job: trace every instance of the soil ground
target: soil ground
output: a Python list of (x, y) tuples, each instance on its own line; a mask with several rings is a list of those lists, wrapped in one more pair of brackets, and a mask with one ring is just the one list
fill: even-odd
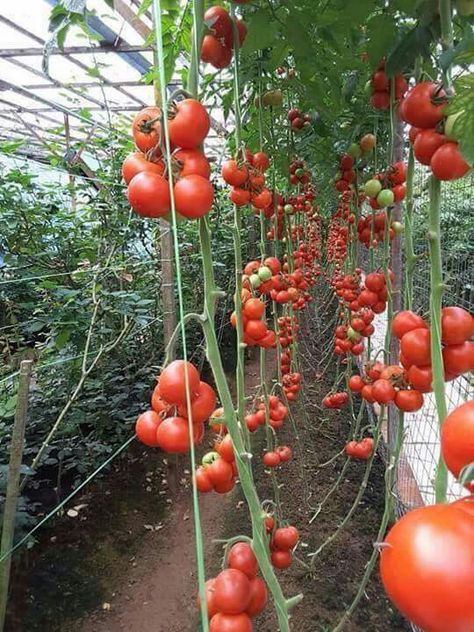
[[(199, 628), (195, 602), (196, 584), (194, 535), (188, 462), (137, 446), (117, 463), (105, 480), (93, 486), (77, 503), (86, 504), (75, 518), (65, 515), (43, 533), (37, 546), (16, 564), (7, 630), (14, 632), (196, 632)], [(295, 458), (277, 472), (284, 518), (300, 529), (301, 539), (296, 556), (309, 564), (308, 552), (313, 551), (335, 530), (352, 505), (364, 472), (365, 463), (354, 461), (349, 465), (342, 483), (313, 522), (309, 522), (318, 504), (337, 478), (344, 464), (343, 455), (321, 468), (343, 447), (349, 430), (348, 413), (320, 409), (321, 398), (332, 388), (333, 372), (329, 367), (322, 376), (316, 361), (328, 346), (316, 319), (303, 325), (301, 346), (305, 396), (293, 409), (293, 423), (288, 420), (278, 436), (280, 444), (293, 445)], [(383, 509), (383, 462), (376, 459), (365, 494), (350, 523), (318, 558), (311, 576), (297, 560), (288, 571), (279, 571), (284, 593), (289, 596), (302, 592), (305, 600), (294, 611), (290, 628), (299, 632), (331, 631), (355, 595), (373, 546)], [(221, 546), (211, 541), (216, 538), (226, 538), (249, 533), (248, 516), (238, 488), (224, 497), (214, 494), (201, 496), (200, 501), (204, 537), (207, 577), (216, 575), (220, 564)], [(385, 632), (408, 631), (409, 627), (391, 607), (375, 573), (356, 612), (346, 627), (347, 632)], [(271, 479), (262, 468), (256, 468), (256, 482), (261, 499), (272, 498)], [(270, 605), (254, 626), (255, 632), (274, 632), (278, 628)], [(249, 361), (246, 368), (248, 394), (258, 383), (258, 362)], [(254, 454), (262, 454), (263, 438), (255, 437)], [(275, 370), (275, 357), (268, 354), (267, 375)]]

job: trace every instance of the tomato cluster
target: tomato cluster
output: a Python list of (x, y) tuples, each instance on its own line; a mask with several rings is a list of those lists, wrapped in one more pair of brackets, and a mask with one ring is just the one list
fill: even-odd
[(384, 172), (377, 173), (374, 177), (366, 182), (364, 186), (364, 192), (368, 197), (371, 208), (375, 210), (392, 206), (394, 203), (399, 202), (405, 198), (406, 192), (406, 188), (405, 184), (406, 178), (406, 164), (402, 161), (398, 161), (394, 163)]
[(330, 409), (336, 409), (338, 410), (343, 408), (347, 404), (349, 400), (349, 396), (347, 392), (343, 391), (344, 392), (337, 392), (331, 393), (325, 396), (322, 401), (323, 406)]
[(417, 84), (409, 91), (400, 105), (400, 115), (403, 120), (411, 125), (409, 136), (412, 143), (415, 157), (421, 164), (430, 166), (434, 176), (440, 180), (453, 180), (461, 178), (469, 172), (470, 166), (464, 159), (461, 153), (457, 142), (453, 134), (453, 126), (458, 115), (444, 116), (443, 112), (447, 104), (447, 96), (441, 85), (430, 81), (424, 81)]
[(347, 456), (357, 459), (361, 460), (365, 460), (369, 459), (372, 455), (374, 450), (374, 439), (370, 437), (366, 437), (359, 441), (354, 440), (347, 443), (345, 447), (345, 452)]
[[(230, 65), (232, 58), (232, 52), (235, 45), (242, 46), (247, 34), (247, 27), (245, 23), (242, 19), (235, 19), (234, 22), (226, 9), (221, 6), (213, 6), (206, 10), (204, 14), (204, 22), (207, 27), (209, 32), (204, 36), (201, 47), (201, 61), (212, 64), (216, 69), (223, 69)], [(237, 38), (234, 37), (234, 26), (237, 31)]]
[(215, 491), (220, 494), (224, 494), (230, 491), (234, 488), (238, 473), (236, 464), (233, 444), (230, 435), (226, 435), (218, 438), (214, 444), (214, 451), (206, 454), (202, 460), (202, 465), (198, 467), (195, 473), (195, 480), (197, 488), (200, 492), (205, 493)]
[(354, 169), (354, 158), (346, 152), (341, 158), (339, 163), (339, 167), (340, 171), (335, 177), (335, 187), (339, 192), (343, 192), (350, 189), (351, 184), (356, 181), (356, 173)]
[(287, 462), (291, 460), (293, 455), (290, 446), (278, 446), (274, 450), (266, 452), (263, 457), (262, 461), (265, 466), (271, 468), (275, 468), (282, 464)]
[(301, 112), (298, 108), (291, 108), (287, 114), (287, 118), (293, 131), (298, 131), (306, 127), (311, 126), (312, 121), (312, 117), (310, 114)]
[[(387, 218), (385, 212), (378, 213), (373, 213), (360, 218), (357, 225), (358, 240), (367, 247), (371, 247), (375, 248), (384, 241), (386, 228)], [(395, 231), (391, 226), (388, 230), (388, 236), (391, 241), (395, 236)]]
[(253, 154), (247, 149), (245, 152), (245, 159), (238, 160), (230, 159), (223, 163), (221, 170), (221, 175), (227, 184), (231, 185), (230, 199), (238, 207), (244, 206), (250, 203), (254, 209), (256, 213), (265, 212), (268, 208), (273, 215), (273, 193), (265, 186), (266, 182), (264, 173), (270, 165), (270, 160), (265, 152), (258, 152)]
[(299, 541), (299, 534), (297, 529), (293, 526), (275, 528), (273, 532), (270, 543), (271, 561), (274, 567), (281, 570), (289, 568), (291, 566), (293, 559), (292, 551)]
[[(296, 401), (299, 393), (301, 389), (301, 374), (298, 372), (290, 372), (283, 375), (282, 381), (283, 385), (283, 390), (288, 401)], [(283, 370), (283, 364), (282, 367)]]
[[(210, 632), (253, 632), (252, 619), (259, 615), (265, 609), (268, 599), (268, 593), (266, 585), (263, 579), (257, 576), (259, 569), (258, 562), (250, 544), (246, 542), (237, 542), (230, 548), (227, 559), (227, 568), (222, 571), (214, 578), (207, 581), (205, 587), (205, 595), (208, 615), (210, 622)], [(200, 602), (198, 597), (198, 606)]]
[(290, 183), (294, 185), (300, 185), (305, 186), (310, 184), (311, 180), (311, 172), (306, 166), (304, 161), (300, 159), (294, 159), (290, 164), (289, 168), (290, 178)]
[[(432, 378), (430, 338), (430, 333), (427, 322), (415, 313), (407, 310), (398, 313), (394, 318), (392, 324), (392, 334), (400, 339), (400, 361), (407, 373), (408, 382), (422, 392), (430, 392), (432, 388)], [(470, 340), (474, 335), (474, 320), (471, 314), (462, 308), (453, 306), (443, 308), (441, 322), (441, 337), (443, 345), (442, 353), (446, 380), (452, 380), (464, 373), (474, 370), (474, 343)]]
[[(288, 409), (277, 395), (271, 395), (268, 399), (269, 412), (269, 425), (275, 430), (280, 429), (283, 425), (285, 420), (288, 415)], [(264, 426), (266, 422), (266, 405), (264, 401), (261, 401), (257, 404), (255, 412), (247, 414), (244, 420), (249, 431), (254, 433), (260, 426)]]
[[(379, 110), (388, 110), (390, 106), (390, 93), (391, 89), (389, 77), (385, 74), (385, 61), (381, 60), (376, 70), (371, 77), (370, 86), (372, 92), (371, 97), (371, 104), (374, 109)], [(394, 91), (396, 100), (400, 100), (406, 92), (408, 88), (407, 82), (402, 74), (397, 74), (394, 78)]]
[[(207, 136), (210, 126), (210, 120), (206, 108), (196, 99), (186, 99), (173, 105), (169, 113), (168, 128), (172, 151), (173, 189), (172, 193), (176, 211), (180, 216), (190, 219), (197, 219), (207, 214), (211, 209), (214, 198), (214, 189), (209, 181), (210, 173), (209, 162), (199, 147)], [(162, 110), (157, 107), (147, 107), (135, 116), (132, 126), (132, 132), (135, 143), (139, 150), (127, 156), (122, 166), (122, 175), (128, 185), (127, 196), (134, 211), (141, 216), (150, 218), (167, 217), (171, 209), (171, 194), (165, 161), (163, 157), (164, 141), (162, 131)]]
[[(154, 447), (159, 447), (166, 452), (173, 453), (186, 453), (190, 449), (191, 441), (188, 418), (192, 420), (192, 435), (195, 443), (201, 442), (204, 434), (204, 423), (210, 416), (216, 407), (216, 395), (214, 389), (208, 384), (200, 380), (199, 372), (193, 364), (180, 360), (174, 360), (161, 372), (158, 383), (153, 392), (151, 402), (152, 409), (143, 413), (138, 417), (135, 428), (138, 439), (147, 446)], [(187, 403), (186, 372), (192, 410), (188, 411)]]

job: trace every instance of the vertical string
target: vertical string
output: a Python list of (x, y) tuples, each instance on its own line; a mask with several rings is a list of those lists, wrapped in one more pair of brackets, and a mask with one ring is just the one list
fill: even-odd
[[(167, 115), (167, 107), (166, 80), (164, 64), (163, 36), (161, 18), (161, 0), (153, 0), (153, 16), (155, 28), (159, 80), (162, 108), (162, 122), (165, 144), (165, 155), (167, 166), (171, 206), (172, 229), (176, 266), (176, 274), (181, 334), (184, 360), (187, 361), (187, 355), (186, 332), (184, 320), (184, 301), (183, 297), (179, 245), (176, 210), (174, 197), (172, 164), (170, 142)], [(195, 479), (193, 474), (192, 480), (194, 525), (201, 615), (203, 632), (209, 632), (207, 609), (205, 594), (205, 578), (204, 551), (198, 493)], [(194, 437), (191, 408), (191, 402), (187, 364), (185, 364), (185, 382), (190, 440), (190, 447), (191, 469), (194, 474), (196, 467), (196, 458), (194, 446)]]

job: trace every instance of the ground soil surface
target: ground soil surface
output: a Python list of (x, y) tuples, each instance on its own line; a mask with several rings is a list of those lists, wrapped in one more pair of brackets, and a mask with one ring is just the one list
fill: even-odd
[[(199, 626), (195, 603), (196, 584), (194, 532), (191, 501), (189, 460), (169, 457), (137, 445), (118, 462), (102, 482), (92, 486), (76, 503), (81, 506), (76, 517), (65, 515), (41, 534), (39, 544), (15, 566), (7, 631), (18, 632), (198, 632)], [(294, 459), (277, 472), (283, 517), (300, 530), (301, 542), (295, 555), (307, 565), (311, 553), (336, 529), (352, 505), (363, 476), (365, 463), (351, 462), (339, 487), (329, 498), (314, 521), (309, 523), (322, 499), (337, 478), (346, 460), (343, 455), (324, 467), (344, 445), (349, 429), (349, 413), (320, 409), (321, 399), (333, 385), (333, 361), (324, 361), (330, 333), (324, 333), (324, 313), (303, 323), (300, 347), (306, 394), (294, 408), (292, 417), (278, 434), (279, 442), (294, 447)], [(300, 632), (332, 631), (354, 596), (373, 547), (383, 509), (383, 462), (377, 458), (364, 496), (349, 524), (317, 558), (312, 574), (296, 560), (289, 570), (278, 572), (286, 596), (304, 593), (304, 601), (294, 610), (290, 629)], [(248, 517), (239, 487), (227, 496), (203, 495), (200, 500), (208, 578), (218, 572), (222, 547), (211, 540), (250, 533)], [(345, 628), (348, 632), (390, 632), (410, 630), (387, 601), (376, 571), (357, 610)], [(273, 497), (270, 475), (257, 466), (255, 479), (261, 499)], [(255, 632), (275, 632), (278, 628), (270, 605), (254, 625)], [(259, 382), (257, 360), (247, 361), (247, 393), (252, 394)], [(257, 463), (263, 449), (264, 437), (254, 439), (254, 458)], [(267, 354), (267, 375), (273, 375), (277, 368), (274, 354)]]

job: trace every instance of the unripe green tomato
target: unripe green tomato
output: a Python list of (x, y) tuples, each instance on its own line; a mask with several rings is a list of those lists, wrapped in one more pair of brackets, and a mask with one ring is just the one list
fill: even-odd
[(377, 196), (377, 203), (383, 208), (390, 206), (394, 203), (394, 195), (391, 189), (382, 189), (378, 195)]
[(258, 271), (258, 275), (262, 282), (263, 282), (267, 281), (273, 277), (272, 272), (270, 268), (266, 266), (261, 266)]
[(249, 280), (250, 284), (253, 289), (257, 289), (262, 283), (262, 282), (258, 274), (252, 274), (251, 276), (250, 274)]
[(447, 117), (445, 122), (444, 129), (444, 133), (446, 137), (450, 140), (457, 140), (453, 133), (453, 129), (456, 119), (465, 111), (460, 111)]
[(290, 204), (286, 204), (284, 207), (284, 212), (288, 214), (292, 214), (294, 211), (294, 207)]
[(398, 221), (394, 221), (393, 223), (392, 221), (391, 227), (396, 234), (398, 234), (402, 233), (404, 229), (404, 225), (400, 222)]
[(382, 188), (380, 181), (375, 179), (371, 179), (366, 182), (364, 186), (364, 193), (370, 197), (375, 197), (381, 192)]
[(206, 466), (212, 464), (215, 460), (219, 458), (219, 454), (214, 451), (213, 451), (206, 453), (202, 458), (202, 465)]
[(358, 143), (352, 143), (349, 147), (347, 151), (348, 154), (354, 158), (358, 158), (361, 156), (362, 152)]
[(351, 327), (349, 325), (347, 332), (347, 337), (352, 341), (359, 341), (361, 337), (362, 336)]
[(281, 106), (283, 101), (283, 95), (281, 90), (276, 89), (267, 92), (263, 95), (262, 100), (263, 105), (268, 106)]

